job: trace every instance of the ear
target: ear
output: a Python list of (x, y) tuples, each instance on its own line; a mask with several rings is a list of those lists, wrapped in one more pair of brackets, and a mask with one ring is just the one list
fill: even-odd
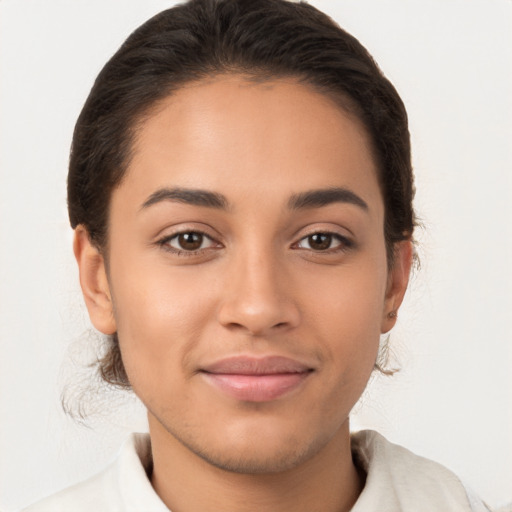
[(89, 235), (85, 227), (80, 224), (75, 230), (74, 235), (73, 248), (76, 260), (78, 264), (80, 283), (82, 291), (91, 321), (96, 329), (105, 334), (112, 334), (116, 332), (116, 326), (113, 309), (112, 299), (105, 266), (104, 258), (96, 247), (91, 243)]
[(408, 284), (413, 258), (413, 246), (410, 240), (395, 243), (393, 266), (389, 269), (388, 277), (381, 329), (383, 334), (391, 330), (396, 323), (398, 310), (403, 300)]

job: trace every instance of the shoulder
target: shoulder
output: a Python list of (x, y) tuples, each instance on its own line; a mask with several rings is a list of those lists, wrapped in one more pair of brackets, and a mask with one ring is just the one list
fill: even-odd
[(453, 512), (486, 512), (490, 510), (486, 505), (468, 492), (458, 477), (447, 468), (436, 462), (414, 454), (405, 448), (387, 441), (383, 436), (373, 431), (362, 431), (352, 435), (352, 449), (354, 460), (367, 474), (366, 484), (352, 512), (373, 510), (388, 511), (404, 511), (413, 510), (417, 512), (436, 510), (449, 510)]
[(23, 512), (62, 512), (66, 511), (79, 512), (84, 512), (92, 510), (111, 510), (114, 512), (121, 509), (115, 505), (119, 503), (119, 496), (117, 496), (115, 466), (110, 466), (99, 474), (85, 481), (72, 486), (40, 501), (26, 508)]
[(23, 510), (23, 512), (89, 512), (93, 510), (97, 512), (128, 512), (144, 510), (150, 512), (167, 512), (168, 510), (155, 493), (147, 476), (151, 469), (151, 446), (148, 434), (132, 434), (123, 446), (116, 461), (99, 474), (36, 503)]

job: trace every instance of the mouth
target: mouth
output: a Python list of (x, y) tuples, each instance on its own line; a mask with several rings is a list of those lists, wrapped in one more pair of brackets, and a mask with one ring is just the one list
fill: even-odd
[(269, 356), (261, 358), (245, 356), (237, 356), (218, 361), (199, 370), (206, 382), (229, 397), (248, 402), (267, 402), (275, 400), (287, 394), (300, 387), (309, 376), (313, 373), (314, 369), (298, 361), (289, 358), (278, 356)]

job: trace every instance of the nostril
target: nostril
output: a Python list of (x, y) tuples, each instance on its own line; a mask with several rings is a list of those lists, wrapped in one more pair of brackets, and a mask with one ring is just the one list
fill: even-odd
[(243, 330), (256, 336), (271, 332), (272, 330), (282, 332), (299, 324), (300, 315), (296, 304), (292, 301), (277, 297), (275, 293), (253, 293), (249, 293), (245, 288), (245, 296), (237, 288), (237, 293), (231, 294), (221, 301), (217, 314), (217, 318), (220, 323), (231, 330)]

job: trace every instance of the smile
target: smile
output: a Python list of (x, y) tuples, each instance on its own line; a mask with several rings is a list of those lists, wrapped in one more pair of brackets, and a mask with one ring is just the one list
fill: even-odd
[(301, 385), (314, 370), (294, 360), (282, 357), (272, 356), (263, 358), (241, 357), (228, 358), (208, 366), (200, 371), (207, 383), (213, 386), (225, 394), (238, 400), (253, 402), (265, 402), (277, 399), (287, 394)]

